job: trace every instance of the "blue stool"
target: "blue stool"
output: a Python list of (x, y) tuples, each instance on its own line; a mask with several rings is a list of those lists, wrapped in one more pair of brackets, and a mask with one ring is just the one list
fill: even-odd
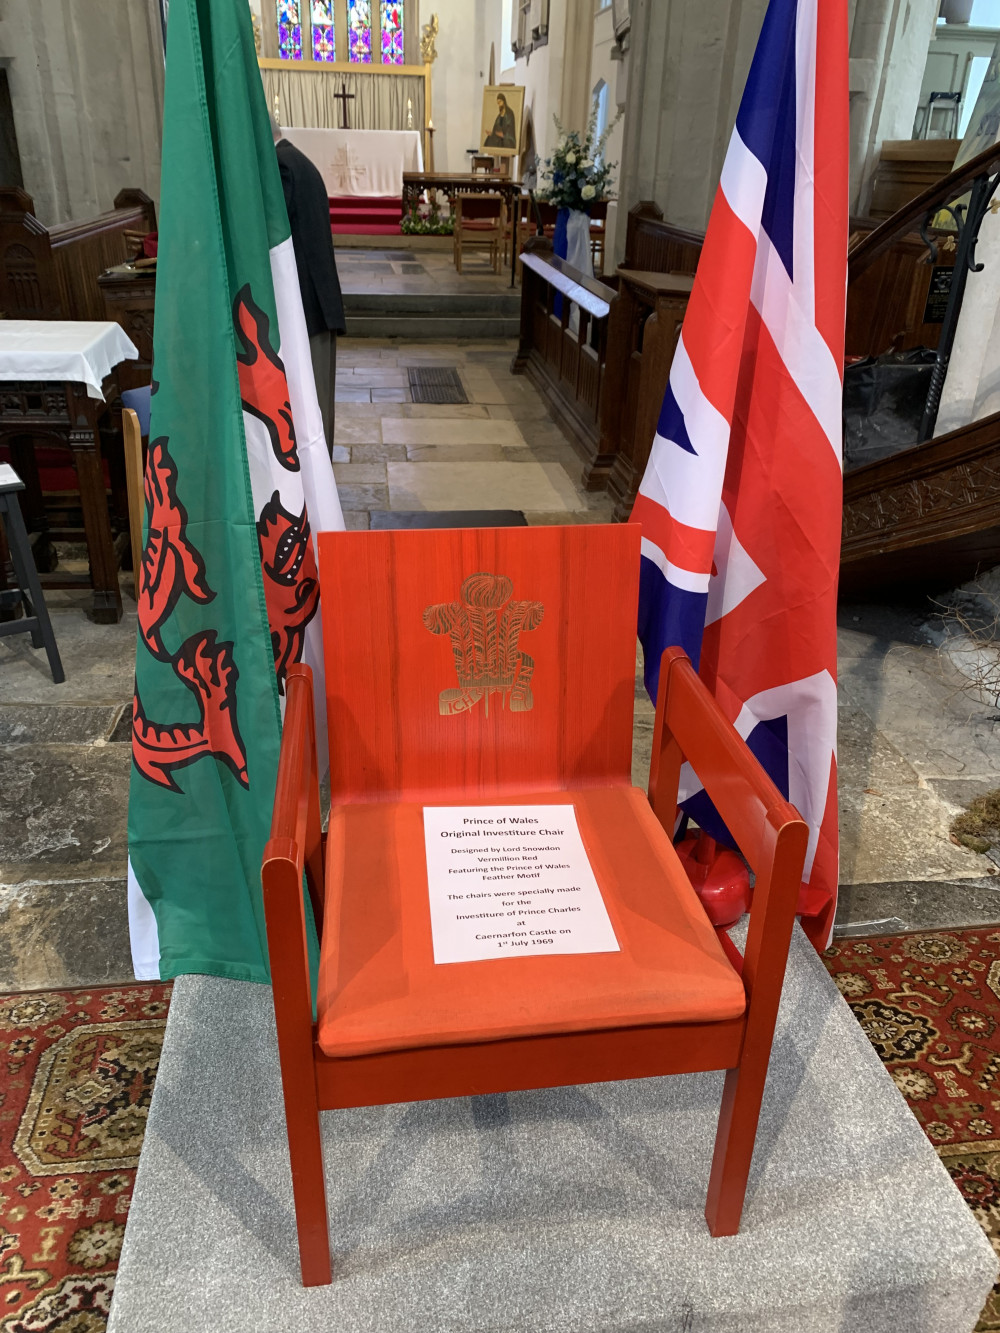
[(54, 683), (64, 683), (65, 677), (16, 494), (25, 485), (11, 466), (0, 463), (0, 521), (5, 531), (17, 585), (13, 591), (12, 606), (24, 605), (24, 618), (0, 623), (0, 637), (16, 633), (30, 633), (32, 644), (36, 649), (44, 645)]

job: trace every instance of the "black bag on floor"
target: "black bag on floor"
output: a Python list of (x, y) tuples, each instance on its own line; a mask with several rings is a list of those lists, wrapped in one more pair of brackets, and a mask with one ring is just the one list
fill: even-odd
[(845, 472), (866, 463), (891, 456), (917, 445), (920, 423), (927, 397), (935, 356), (934, 350), (922, 347), (868, 358), (845, 368), (843, 396), (844, 458)]

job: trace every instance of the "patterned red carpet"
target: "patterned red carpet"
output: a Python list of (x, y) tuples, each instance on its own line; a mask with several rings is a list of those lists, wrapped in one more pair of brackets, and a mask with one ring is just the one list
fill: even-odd
[[(996, 927), (843, 940), (831, 947), (823, 957), (829, 971), (992, 1244), (1000, 1253), (1000, 929)], [(993, 1291), (976, 1329), (1000, 1331), (1000, 1285)]]
[[(171, 986), (37, 992), (0, 998), (0, 1333), (103, 1333), (166, 1019)], [(988, 1236), (1000, 1251), (1000, 928), (986, 928), (840, 941), (825, 953), (826, 966)], [(978, 1330), (1000, 1332), (1000, 1286), (984, 1309)]]
[(0, 997), (0, 1333), (102, 1333), (106, 1326), (116, 1267), (161, 1046), (171, 986), (146, 985), (114, 989), (63, 990)]

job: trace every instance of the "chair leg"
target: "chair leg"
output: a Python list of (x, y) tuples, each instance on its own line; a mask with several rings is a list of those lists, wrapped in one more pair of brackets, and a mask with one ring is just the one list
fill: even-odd
[(283, 844), (270, 841), (265, 848), (262, 880), (278, 1049), (289, 1148), (302, 1280), (304, 1286), (325, 1285), (332, 1281), (319, 1108), (312, 1039), (312, 1013), (300, 868), (282, 854)]
[(322, 1145), (318, 1104), (315, 1095), (314, 1075), (311, 1066), (307, 1073), (313, 1088), (313, 1096), (303, 1095), (301, 1087), (294, 1099), (289, 1099), (287, 1087), (285, 1103), (302, 1282), (304, 1286), (328, 1285), (332, 1278)]
[(715, 1237), (735, 1235), (739, 1230), (767, 1072), (767, 1057), (763, 1061), (745, 1060), (740, 1067), (727, 1071), (709, 1183), (705, 1213), (711, 1235)]

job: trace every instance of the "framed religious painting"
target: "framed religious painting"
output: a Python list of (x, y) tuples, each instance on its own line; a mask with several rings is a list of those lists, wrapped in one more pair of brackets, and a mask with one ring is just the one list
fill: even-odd
[(483, 94), (483, 108), (480, 141), (480, 151), (499, 157), (512, 157), (517, 155), (521, 149), (525, 88), (513, 85), (487, 86)]

